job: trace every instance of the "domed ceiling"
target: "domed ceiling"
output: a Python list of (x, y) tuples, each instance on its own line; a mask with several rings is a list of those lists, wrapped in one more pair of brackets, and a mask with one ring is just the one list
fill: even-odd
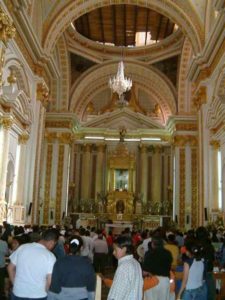
[(144, 46), (156, 43), (172, 34), (178, 27), (168, 18), (157, 12), (147, 8), (134, 5), (123, 5), (114, 5), (101, 7), (83, 15), (74, 22), (74, 27), (76, 28), (77, 32), (89, 39), (106, 45), (132, 47)]

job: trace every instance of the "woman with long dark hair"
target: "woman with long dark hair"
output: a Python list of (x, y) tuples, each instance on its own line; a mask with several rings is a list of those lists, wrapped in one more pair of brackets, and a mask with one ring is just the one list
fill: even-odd
[(177, 296), (177, 300), (179, 299), (186, 300), (206, 300), (206, 291), (204, 283), (204, 276), (205, 266), (201, 246), (194, 241), (189, 241), (185, 244), (187, 257), (184, 261), (184, 266), (183, 277), (181, 287), (179, 292)]

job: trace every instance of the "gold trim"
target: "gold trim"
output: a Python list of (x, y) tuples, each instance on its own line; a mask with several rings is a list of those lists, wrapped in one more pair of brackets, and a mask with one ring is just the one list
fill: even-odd
[(44, 107), (45, 106), (46, 107), (48, 103), (49, 99), (49, 90), (46, 84), (44, 83), (39, 83), (37, 84), (36, 93), (36, 99), (42, 103)]
[(58, 162), (57, 181), (57, 190), (56, 194), (55, 213), (55, 222), (56, 224), (60, 224), (61, 220), (61, 212), (62, 196), (63, 180), (63, 176), (64, 158), (64, 145), (60, 145), (59, 148)]
[(197, 168), (198, 164), (197, 157), (197, 149), (193, 149), (195, 148), (191, 149), (191, 173), (192, 187), (191, 185), (192, 193), (191, 211), (191, 215), (192, 223), (191, 221), (192, 228), (196, 228), (198, 224), (198, 178), (198, 172)]
[(204, 86), (200, 86), (195, 93), (193, 99), (193, 100), (194, 107), (195, 105), (198, 111), (204, 103), (205, 104), (207, 101), (207, 94), (206, 87)]
[(50, 197), (51, 179), (52, 160), (53, 146), (54, 145), (48, 145), (47, 150), (46, 167), (45, 186), (45, 194), (44, 203), (43, 220), (43, 224), (48, 224), (49, 222), (49, 215)]
[(11, 129), (12, 125), (13, 127), (14, 120), (13, 119), (9, 117), (10, 118), (3, 118), (1, 122), (4, 129), (7, 130)]
[(26, 144), (29, 139), (29, 135), (26, 133), (24, 133), (20, 135), (18, 140), (19, 144)]
[(219, 149), (220, 147), (220, 141), (214, 140), (212, 140), (211, 139), (210, 144), (213, 148), (214, 149)]
[(6, 47), (9, 40), (14, 38), (16, 34), (16, 29), (9, 17), (2, 9), (0, 5), (0, 41), (2, 41)]
[(179, 168), (180, 174), (180, 188), (179, 193), (180, 191), (179, 208), (179, 226), (182, 228), (186, 227), (185, 226), (185, 149), (180, 149), (180, 164)]

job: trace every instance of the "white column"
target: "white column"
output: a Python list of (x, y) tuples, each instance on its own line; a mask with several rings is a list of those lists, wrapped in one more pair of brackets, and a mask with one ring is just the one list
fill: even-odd
[(103, 191), (104, 191), (103, 182), (103, 168), (104, 154), (105, 146), (103, 143), (102, 145), (98, 145), (97, 147), (98, 153), (97, 151), (97, 156), (96, 173), (96, 186), (95, 191), (96, 193), (95, 197), (97, 198), (97, 193)]
[(9, 117), (10, 118), (5, 118), (2, 120), (3, 130), (3, 145), (2, 160), (2, 164), (0, 170), (1, 170), (0, 177), (0, 221), (1, 223), (4, 217), (5, 219), (5, 198), (6, 184), (7, 172), (8, 160), (9, 144), (10, 134), (10, 130), (13, 124), (13, 119)]
[(86, 200), (87, 199), (89, 198), (90, 192), (90, 171), (91, 153), (91, 146), (90, 144), (86, 144), (84, 147), (83, 163), (82, 178), (82, 199)]
[(219, 199), (218, 194), (218, 152), (220, 145), (218, 141), (212, 141), (210, 142), (211, 148), (211, 190), (211, 197), (210, 202), (212, 211), (216, 212), (219, 208), (219, 202), (218, 204)]
[(156, 147), (154, 148), (155, 152), (152, 159), (152, 199), (154, 203), (161, 203), (161, 186), (162, 182), (161, 181), (162, 174), (161, 157), (161, 149), (160, 147)]
[(143, 144), (140, 150), (141, 152), (141, 192), (143, 196), (143, 203), (146, 203), (147, 201), (147, 185), (148, 175), (147, 170), (148, 172), (147, 166), (148, 168), (147, 157), (147, 147), (144, 145)]
[(25, 133), (19, 136), (20, 151), (19, 165), (18, 174), (17, 186), (16, 199), (16, 204), (24, 206), (24, 194), (25, 176), (26, 165), (27, 149), (27, 142), (29, 138), (29, 134)]

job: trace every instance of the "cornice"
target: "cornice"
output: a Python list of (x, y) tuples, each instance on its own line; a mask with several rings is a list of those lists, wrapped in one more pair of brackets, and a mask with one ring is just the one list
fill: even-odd
[(78, 123), (76, 115), (72, 113), (46, 113), (45, 126), (47, 128), (61, 128), (71, 130), (75, 130), (78, 126), (79, 128), (79, 123)]
[(194, 132), (197, 131), (197, 116), (191, 115), (192, 116), (182, 115), (175, 115), (170, 117), (167, 123), (166, 128), (170, 133), (179, 132), (185, 132), (184, 135), (188, 131)]
[(24, 1), (22, 4), (17, 2), (17, 4), (12, 1), (8, 1), (4, 0), (7, 8), (14, 22), (17, 32), (15, 40), (20, 50), (25, 57), (30, 67), (35, 74), (44, 78), (46, 82), (50, 81), (49, 75), (55, 76), (59, 76), (59, 71), (52, 57), (47, 57), (43, 51), (41, 44), (36, 35), (31, 24), (30, 20), (27, 15), (26, 8), (24, 5)]
[(218, 62), (224, 53), (225, 45), (225, 41), (224, 37), (225, 31), (225, 11), (222, 11), (217, 18), (213, 28), (208, 38), (207, 39), (203, 49), (201, 53), (194, 57), (191, 63), (187, 76), (189, 80), (193, 81), (197, 81), (197, 85), (201, 81), (209, 77), (213, 72)]

